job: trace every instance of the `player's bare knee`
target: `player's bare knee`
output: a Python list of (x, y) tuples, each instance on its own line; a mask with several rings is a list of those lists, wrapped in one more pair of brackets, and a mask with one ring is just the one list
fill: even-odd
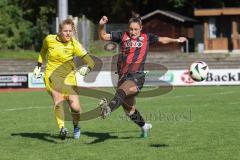
[(68, 106), (67, 102), (61, 99), (57, 100), (54, 101), (54, 106), (59, 107), (61, 107)]
[(136, 93), (138, 91), (136, 86), (129, 88), (129, 92), (132, 94)]
[(72, 108), (71, 107), (71, 111), (76, 113), (80, 113), (80, 108), (76, 107)]
[(77, 105), (72, 104), (70, 107), (72, 112), (80, 113), (81, 111), (81, 110), (80, 106), (76, 104)]

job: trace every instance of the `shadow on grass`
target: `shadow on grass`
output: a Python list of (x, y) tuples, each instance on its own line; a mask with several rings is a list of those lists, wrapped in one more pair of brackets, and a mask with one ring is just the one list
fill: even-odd
[(148, 146), (158, 148), (169, 147), (169, 145), (165, 144), (151, 144)]
[(93, 141), (87, 144), (92, 144), (99, 143), (103, 142), (109, 139), (116, 139), (119, 137), (117, 136), (113, 136), (109, 134), (111, 133), (106, 133), (92, 132), (82, 132), (81, 134), (85, 135), (89, 137), (93, 137), (97, 138)]
[(12, 133), (11, 136), (19, 136), (28, 138), (37, 139), (48, 142), (53, 143), (58, 143), (58, 142), (54, 140), (59, 139), (60, 139), (59, 136), (50, 134), (48, 133)]
[(121, 137), (110, 135), (114, 133), (114, 132), (107, 133), (93, 132), (89, 132), (88, 131), (80, 133), (83, 135), (87, 135), (85, 136), (96, 138), (95, 140), (89, 143), (86, 144), (92, 144), (101, 143), (107, 140), (120, 139), (128, 139), (139, 138), (137, 137)]

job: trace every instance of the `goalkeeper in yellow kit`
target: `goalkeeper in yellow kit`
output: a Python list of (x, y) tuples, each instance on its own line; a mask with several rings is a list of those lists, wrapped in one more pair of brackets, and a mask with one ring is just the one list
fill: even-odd
[[(80, 113), (81, 109), (79, 101), (79, 96), (74, 88), (77, 84), (75, 74), (76, 70), (83, 76), (87, 75), (90, 70), (94, 68), (95, 64), (91, 57), (87, 53), (87, 52), (77, 40), (73, 38), (73, 34), (75, 31), (74, 23), (71, 19), (67, 19), (62, 22), (59, 26), (59, 33), (56, 35), (48, 35), (45, 39), (38, 58), (38, 62), (33, 72), (35, 77), (39, 77), (43, 61), (46, 61), (46, 65), (45, 76), (44, 78), (47, 91), (49, 92), (53, 100), (54, 104), (54, 112), (58, 126), (60, 130), (60, 138), (65, 139), (68, 133), (68, 129), (64, 125), (64, 111), (63, 106), (64, 102), (68, 103), (70, 107), (73, 119), (74, 133), (73, 135), (75, 139), (79, 139), (80, 135), (80, 128), (79, 123)], [(73, 59), (75, 55), (79, 57), (83, 60), (86, 65), (77, 70), (74, 64)]]

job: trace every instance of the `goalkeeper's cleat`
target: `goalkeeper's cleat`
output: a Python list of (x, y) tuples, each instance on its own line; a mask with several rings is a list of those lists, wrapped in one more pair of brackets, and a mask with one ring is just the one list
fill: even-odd
[(99, 104), (100, 109), (101, 107), (101, 113), (100, 114), (103, 119), (104, 119), (111, 113), (111, 109), (108, 104), (106, 98), (105, 98), (101, 99), (101, 100)]
[(69, 130), (67, 128), (63, 127), (60, 129), (60, 134), (59, 135), (62, 140), (64, 140), (68, 134), (69, 132)]
[(81, 132), (80, 131), (80, 127), (78, 126), (76, 127), (74, 127), (74, 131), (73, 135), (74, 139), (79, 139), (80, 137)]
[(147, 138), (149, 136), (149, 132), (152, 127), (152, 124), (148, 123), (144, 123), (146, 124), (141, 128), (141, 133), (140, 137), (143, 138)]

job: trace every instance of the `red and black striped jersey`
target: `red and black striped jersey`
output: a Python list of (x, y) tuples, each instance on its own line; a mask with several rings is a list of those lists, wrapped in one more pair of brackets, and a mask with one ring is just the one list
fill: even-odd
[(135, 39), (130, 37), (127, 32), (111, 32), (111, 41), (117, 42), (120, 46), (121, 52), (118, 57), (118, 64), (117, 62), (118, 73), (122, 75), (123, 74), (139, 72), (143, 72), (144, 70), (144, 66), (148, 52), (149, 48), (149, 45), (156, 43), (158, 40), (159, 36), (149, 33), (141, 33), (141, 35)]

